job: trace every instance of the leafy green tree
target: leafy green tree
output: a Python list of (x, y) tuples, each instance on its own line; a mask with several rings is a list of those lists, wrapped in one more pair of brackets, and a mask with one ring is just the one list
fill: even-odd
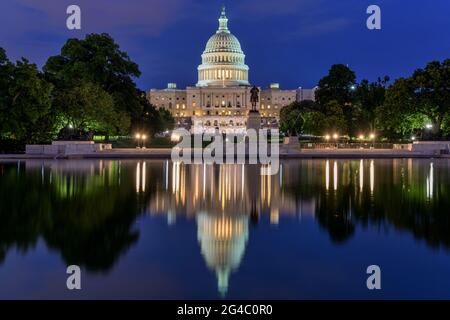
[(424, 115), (417, 111), (416, 106), (413, 80), (406, 78), (400, 78), (394, 82), (394, 84), (387, 89), (385, 102), (375, 110), (376, 126), (378, 130), (388, 137), (395, 137), (399, 138), (409, 136), (417, 129), (421, 128), (426, 120)]
[[(112, 98), (115, 115), (108, 106), (108, 115), (104, 116), (99, 112), (91, 112), (91, 120), (99, 124), (108, 118), (112, 118), (114, 122), (110, 127), (121, 133), (128, 132), (130, 128), (123, 128), (126, 123), (130, 124), (141, 117), (143, 108), (141, 93), (132, 79), (141, 75), (137, 64), (133, 62), (125, 52), (120, 50), (119, 45), (107, 34), (88, 34), (85, 39), (69, 39), (62, 48), (60, 54), (49, 58), (44, 67), (46, 76), (56, 87), (56, 95), (63, 96), (70, 96), (74, 87), (82, 87), (87, 83), (92, 83), (108, 94)], [(84, 98), (93, 97), (85, 88), (80, 90), (85, 93)], [(91, 106), (96, 107), (96, 99), (87, 103)], [(107, 127), (105, 122), (99, 127)], [(119, 118), (124, 120), (118, 125)], [(105, 107), (104, 103), (99, 107)], [(94, 120), (94, 116), (99, 117)]]
[(305, 122), (305, 114), (311, 111), (315, 111), (317, 109), (317, 105), (314, 101), (308, 100), (304, 100), (300, 102), (294, 102), (288, 105), (281, 108), (280, 113), (280, 121), (279, 125), (281, 130), (291, 135), (296, 135), (303, 132), (303, 126)]
[(113, 97), (99, 86), (88, 82), (67, 90), (62, 91), (57, 97), (56, 104), (60, 115), (60, 119), (65, 126), (73, 125), (75, 129), (112, 132), (127, 132), (130, 125), (129, 118), (125, 112), (119, 112), (114, 109), (114, 101)]
[(390, 77), (386, 76), (384, 78), (380, 78), (375, 82), (370, 83), (368, 80), (362, 80), (357, 86), (355, 93), (355, 101), (354, 112), (356, 116), (358, 124), (358, 129), (364, 131), (373, 131), (375, 128), (375, 111), (377, 107), (382, 106), (385, 100), (386, 87)]
[(330, 101), (323, 109), (322, 111), (309, 112), (304, 115), (304, 121), (303, 132), (316, 135), (322, 135), (328, 133), (334, 133), (345, 134), (347, 131), (347, 125), (344, 113), (342, 108), (337, 101)]
[(3, 49), (0, 54), (2, 79), (1, 89), (2, 95), (0, 104), (1, 126), (1, 133), (4, 138), (16, 140), (25, 143), (35, 143), (48, 141), (55, 135), (55, 115), (52, 109), (52, 94), (53, 86), (45, 80), (35, 64), (30, 64), (27, 60), (23, 58), (15, 64), (11, 64), (7, 59)]
[(292, 104), (282, 108), (280, 111), (280, 130), (284, 132), (288, 135), (296, 135), (302, 131), (303, 122), (303, 118), (301, 116), (301, 110)]
[(450, 58), (442, 62), (436, 61), (429, 62), (424, 69), (419, 69), (414, 72), (412, 78), (415, 96), (416, 108), (419, 112), (427, 116), (432, 121), (434, 133), (440, 138), (442, 131), (442, 126), (444, 119), (450, 112)]
[(8, 59), (6, 53), (4, 49), (0, 47), (0, 120), (0, 138), (5, 137), (7, 133), (7, 118), (9, 110), (9, 90), (11, 85), (12, 79), (12, 73), (13, 65)]
[(336, 64), (331, 67), (328, 74), (320, 80), (315, 94), (317, 103), (324, 106), (335, 99), (341, 106), (352, 104), (354, 100), (354, 90), (356, 87), (356, 74), (348, 66), (341, 64)]

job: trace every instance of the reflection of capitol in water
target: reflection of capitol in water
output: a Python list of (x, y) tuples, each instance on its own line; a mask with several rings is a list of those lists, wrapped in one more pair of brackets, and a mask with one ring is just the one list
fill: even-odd
[(290, 193), (284, 193), (283, 186), (294, 177), (285, 176), (282, 167), (277, 175), (269, 176), (260, 175), (260, 165), (229, 164), (217, 165), (194, 164), (190, 165), (166, 161), (163, 166), (163, 183), (156, 189), (156, 196), (152, 198), (148, 209), (153, 214), (169, 214), (173, 222), (177, 215), (185, 215), (189, 217), (194, 217), (201, 212), (206, 212), (210, 214), (254, 214), (258, 216), (269, 215), (271, 223), (277, 224), (280, 214), (289, 216), (304, 215), (310, 215), (314, 213), (314, 200), (295, 200)]
[(215, 271), (218, 282), (218, 290), (223, 297), (227, 292), (230, 273), (237, 270), (244, 254), (248, 238), (248, 216), (244, 215), (228, 216), (222, 215), (218, 216), (205, 213), (199, 213), (197, 217), (198, 233), (198, 238), (201, 248), (201, 252), (206, 261), (207, 265), (210, 269)]
[[(168, 161), (100, 160), (57, 161), (45, 160), (31, 160), (17, 163), (17, 175), (21, 175), (24, 168), (30, 181), (38, 182), (54, 201), (60, 201), (65, 207), (67, 201), (75, 201), (86, 204), (81, 210), (83, 220), (71, 219), (68, 226), (82, 224), (99, 226), (112, 233), (107, 239), (117, 240), (118, 235), (107, 222), (109, 217), (116, 215), (123, 216), (127, 209), (134, 212), (167, 217), (168, 224), (175, 224), (181, 216), (197, 223), (197, 237), (201, 254), (207, 266), (216, 276), (218, 289), (221, 295), (226, 295), (232, 274), (237, 271), (244, 257), (251, 232), (251, 226), (259, 221), (270, 221), (272, 225), (283, 224), (283, 217), (303, 218), (310, 217), (329, 233), (332, 240), (341, 242), (352, 236), (358, 223), (365, 223), (369, 217), (376, 223), (389, 219), (396, 221), (403, 228), (421, 230), (416, 221), (425, 221), (429, 224), (438, 223), (435, 216), (420, 216), (420, 220), (395, 215), (406, 207), (397, 199), (403, 198), (408, 206), (416, 208), (418, 203), (423, 205), (422, 210), (428, 210), (426, 206), (434, 206), (445, 199), (442, 195), (448, 180), (448, 166), (446, 162), (405, 159), (379, 160), (350, 160), (324, 159), (283, 161), (277, 174), (273, 176), (260, 176), (260, 166), (234, 164), (212, 165), (199, 164), (189, 165)], [(393, 209), (384, 212), (379, 210), (386, 201)], [(425, 227), (423, 237), (427, 236)]]
[[(198, 230), (197, 234), (202, 254), (208, 267), (216, 274), (219, 292), (223, 297), (227, 293), (230, 275), (237, 270), (244, 256), (249, 234), (249, 221), (265, 216), (269, 217), (271, 224), (278, 224), (280, 214), (294, 217), (303, 213), (310, 215), (314, 213), (314, 200), (299, 202), (291, 196), (283, 192), (283, 172), (273, 176), (260, 176), (260, 166), (236, 164), (210, 165), (200, 164), (194, 165), (166, 162), (163, 167), (164, 182), (157, 188), (156, 196), (151, 199), (148, 210), (152, 214), (167, 215), (169, 224), (175, 223), (177, 215), (185, 215), (189, 217), (195, 217)], [(138, 178), (142, 182), (142, 177)]]

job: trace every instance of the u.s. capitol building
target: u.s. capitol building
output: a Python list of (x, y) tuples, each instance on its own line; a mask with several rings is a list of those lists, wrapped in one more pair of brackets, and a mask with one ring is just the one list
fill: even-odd
[[(202, 64), (198, 66), (198, 81), (195, 87), (188, 87), (184, 90), (177, 89), (176, 84), (169, 83), (167, 89), (151, 89), (147, 95), (151, 104), (158, 108), (163, 108), (169, 110), (175, 118), (177, 125), (191, 128), (193, 133), (220, 131), (221, 132), (245, 133), (248, 113), (251, 108), (250, 91), (252, 87), (249, 81), (249, 68), (245, 63), (245, 56), (238, 39), (228, 30), (228, 20), (225, 13), (225, 8), (223, 8), (219, 19), (219, 27), (215, 34), (211, 36), (202, 55)], [(260, 98), (256, 106), (261, 115), (262, 127), (274, 128), (278, 126), (280, 109), (285, 106), (295, 101), (314, 100), (314, 89), (306, 89), (300, 88), (292, 90), (282, 90), (277, 83), (272, 83), (269, 88), (260, 90)]]

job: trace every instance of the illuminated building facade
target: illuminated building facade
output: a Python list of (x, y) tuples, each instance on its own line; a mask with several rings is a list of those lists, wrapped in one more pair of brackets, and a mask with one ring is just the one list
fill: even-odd
[[(210, 37), (202, 54), (202, 62), (198, 67), (198, 81), (196, 85), (183, 90), (177, 89), (176, 84), (170, 83), (166, 89), (161, 90), (153, 89), (148, 92), (147, 97), (152, 105), (169, 110), (176, 119), (179, 126), (189, 127), (194, 133), (209, 132), (245, 133), (248, 113), (251, 108), (250, 93), (252, 86), (249, 81), (249, 68), (245, 62), (245, 55), (237, 38), (230, 31), (228, 27), (228, 19), (223, 7), (219, 20), (219, 26), (215, 34)], [(272, 83), (269, 88), (260, 90), (260, 98), (256, 107), (261, 113), (263, 127), (277, 127), (281, 108), (295, 101), (314, 100), (314, 89), (281, 90), (278, 83)]]

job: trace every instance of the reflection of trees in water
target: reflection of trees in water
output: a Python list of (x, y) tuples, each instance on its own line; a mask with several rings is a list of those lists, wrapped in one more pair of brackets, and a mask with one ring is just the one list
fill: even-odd
[[(69, 171), (46, 167), (29, 169), (24, 167), (8, 166), (0, 179), (0, 259), (3, 260), (9, 248), (16, 247), (23, 253), (35, 246), (40, 237), (50, 248), (58, 250), (67, 264), (77, 264), (93, 271), (104, 271), (110, 269), (121, 254), (137, 241), (139, 234), (131, 228), (136, 217), (141, 212), (146, 199), (139, 201), (133, 188), (134, 178), (132, 172), (135, 167), (120, 166), (119, 162), (109, 162), (107, 167), (91, 167), (92, 171), (80, 170)], [(118, 177), (120, 169), (125, 172)]]
[(319, 224), (328, 231), (332, 240), (340, 243), (355, 234), (356, 225), (363, 227), (374, 226), (384, 231), (388, 231), (391, 225), (398, 229), (412, 232), (415, 238), (425, 240), (427, 244), (434, 247), (443, 246), (450, 249), (450, 216), (448, 208), (450, 208), (450, 163), (445, 160), (429, 160), (395, 159), (391, 160), (316, 160), (312, 166), (312, 160), (289, 162), (285, 164), (285, 171), (290, 180), (284, 187), (285, 191), (293, 197), (303, 199), (314, 198), (316, 203), (316, 218)]

